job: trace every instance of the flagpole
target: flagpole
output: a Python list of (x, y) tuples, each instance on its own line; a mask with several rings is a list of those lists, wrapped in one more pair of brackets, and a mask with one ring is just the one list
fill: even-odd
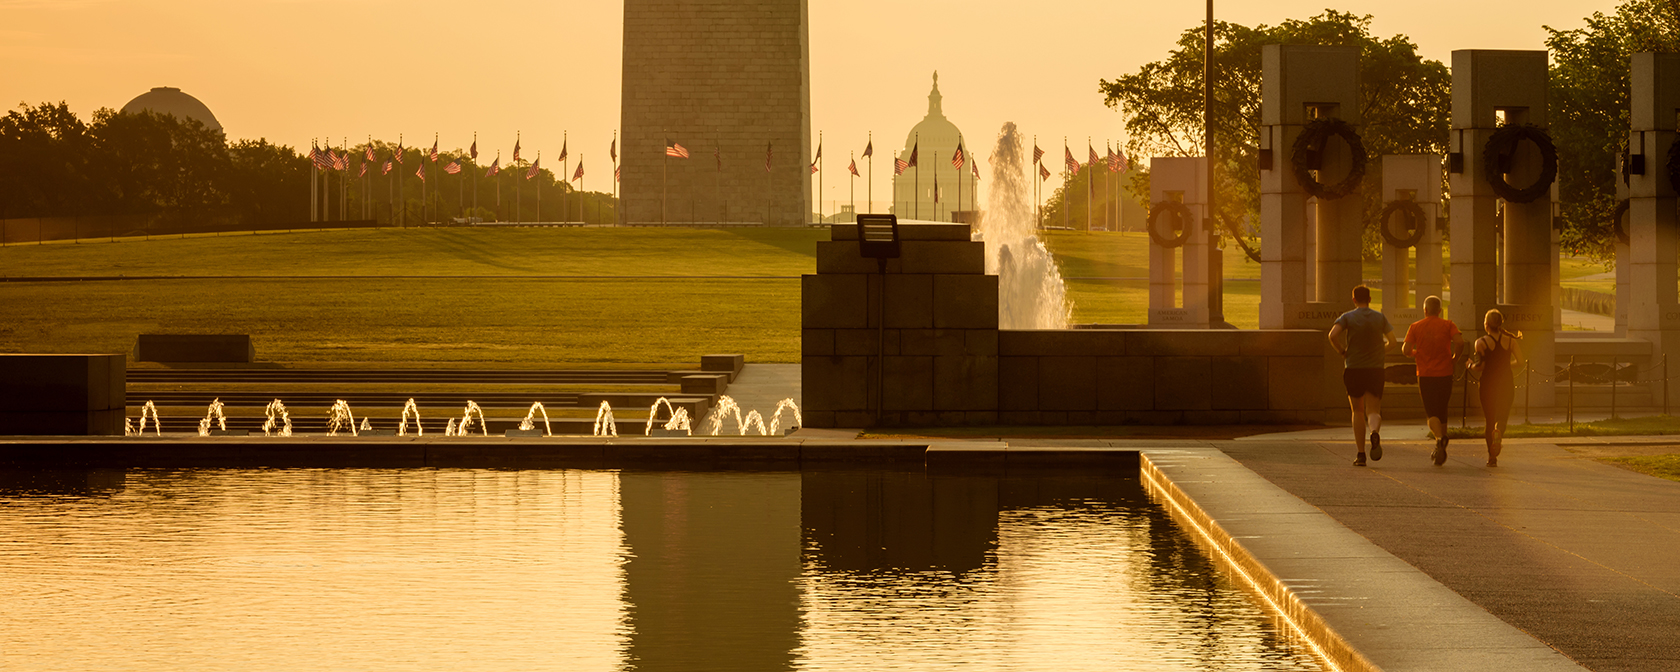
[[(561, 177), (568, 177), (572, 174), (569, 171), (569, 131), (563, 131), (562, 173)], [(560, 194), (562, 198), (562, 221), (569, 218), (568, 197), (566, 192), (570, 189), (569, 178), (565, 187), (560, 190)]]
[(315, 154), (318, 150), (318, 145), (316, 140), (312, 138), (311, 171), (311, 213), (310, 222), (315, 222), (317, 219), (316, 215), (318, 206), (318, 186), (317, 182), (318, 174), (318, 167), (315, 162), (316, 158)]
[(719, 224), (723, 224), (727, 210), (727, 204), (722, 200), (721, 189), (721, 145), (714, 139), (715, 190), (715, 198), (719, 201), (720, 209)]
[[(542, 223), (541, 200), (541, 192), (542, 194), (540, 168), (535, 176), (536, 180), (536, 210), (535, 223)], [(540, 166), (540, 149), (537, 161), (533, 164), (533, 168)]]
[[(477, 198), (478, 192), (476, 186), (476, 158), (475, 156), (471, 158), (471, 163), (473, 164), (472, 181), (474, 188), (474, 210), (476, 211), (478, 207), (477, 202)], [(473, 146), (473, 153), (476, 153), (476, 130), (474, 133)]]
[[(1069, 178), (1064, 180), (1064, 201), (1062, 209), (1064, 213), (1064, 229), (1071, 229), (1069, 221), (1069, 211), (1071, 208), (1070, 196), (1072, 175)], [(1071, 151), (1067, 143), (1067, 137), (1064, 135), (1064, 157), (1071, 156)]]
[(821, 202), (823, 194), (823, 165), (821, 153), (822, 143), (822, 131), (819, 129), (819, 146), (817, 160), (819, 181), (817, 199), (819, 223), (825, 222), (825, 219)]
[(1217, 226), (1215, 203), (1215, 185), (1212, 118), (1212, 64), (1214, 5), (1213, 0), (1207, 0), (1204, 44), (1204, 153), (1207, 173), (1206, 200), (1208, 223), (1206, 227), (1210, 232), (1209, 248), (1208, 301), (1209, 325), (1216, 327), (1226, 327), (1223, 310), (1223, 257), (1218, 245), (1219, 237)]
[(661, 204), (661, 227), (667, 227), (666, 211), (667, 199), (667, 177), (670, 141), (666, 135), (664, 142), (662, 161)]
[[(958, 168), (959, 172), (956, 177), (959, 194), (958, 206), (957, 210), (961, 210), (963, 203), (963, 196), (961, 186), (961, 182), (963, 177), (962, 172), (962, 168)], [(962, 137), (959, 133), (959, 151), (964, 150), (964, 145)], [(964, 167), (966, 167), (967, 156), (964, 153)], [(955, 219), (955, 211), (953, 211), (953, 222)]]
[[(854, 171), (849, 179), (850, 183), (850, 202), (853, 209), (854, 220), (855, 220), (857, 212), (855, 205), (855, 181), (856, 175)], [(851, 153), (851, 165), (855, 168), (855, 149)]]
[(866, 197), (869, 201), (865, 204), (873, 214), (873, 206), (872, 194), (873, 174), (872, 168), (873, 162), (872, 139), (872, 130), (869, 133), (868, 155), (869, 163), (869, 178), (866, 187)]
[(916, 172), (913, 178), (915, 191), (913, 209), (913, 217), (919, 220), (919, 202), (920, 198), (919, 187), (919, 133), (917, 133), (913, 148), (912, 158), (917, 159)]
[[(1035, 213), (1035, 225), (1038, 230), (1042, 230), (1041, 193), (1041, 186), (1043, 181), (1038, 170), (1040, 166), (1039, 160), (1035, 159), (1035, 163), (1032, 177), (1034, 185)], [(1036, 153), (1037, 147), (1035, 134), (1033, 139), (1035, 152)]]

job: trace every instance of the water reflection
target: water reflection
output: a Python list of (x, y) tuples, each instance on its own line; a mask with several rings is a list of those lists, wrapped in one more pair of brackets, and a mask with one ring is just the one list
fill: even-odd
[(1118, 669), (1285, 670), (1318, 669), (1247, 596), (1229, 584), (1161, 510), (1148, 502), (1135, 479), (1063, 473), (1020, 477), (926, 474), (919, 470), (767, 472), (392, 470), (143, 470), (22, 475), (0, 471), (0, 669), (579, 670)]

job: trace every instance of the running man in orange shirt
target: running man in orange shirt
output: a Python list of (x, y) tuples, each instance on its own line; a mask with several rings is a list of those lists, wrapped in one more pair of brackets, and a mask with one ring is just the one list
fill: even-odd
[(1454, 323), (1441, 317), (1441, 299), (1437, 296), (1428, 296), (1424, 303), (1425, 317), (1409, 326), (1401, 350), (1415, 360), (1420, 393), (1427, 416), (1427, 421), (1436, 443), (1432, 456), (1434, 464), (1438, 466), (1445, 463), (1447, 444), (1446, 425), (1454, 372), (1461, 345), (1461, 333)]

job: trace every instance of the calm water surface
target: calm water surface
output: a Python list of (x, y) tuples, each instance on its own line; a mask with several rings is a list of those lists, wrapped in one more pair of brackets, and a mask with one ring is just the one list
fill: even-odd
[(1316, 670), (1322, 668), (1253, 599), (1223, 576), (1132, 478), (1055, 475), (1014, 478), (928, 475), (919, 470), (766, 472), (399, 470), (201, 470), (0, 473), (0, 669), (11, 670), (998, 670)]

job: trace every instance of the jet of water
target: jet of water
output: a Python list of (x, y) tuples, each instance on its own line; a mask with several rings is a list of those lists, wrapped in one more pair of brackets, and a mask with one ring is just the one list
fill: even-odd
[(615, 420), (609, 403), (603, 400), (599, 406), (596, 420), (594, 424), (593, 433), (594, 436), (606, 436), (617, 437), (618, 433)]
[(785, 409), (791, 409), (793, 414), (793, 424), (789, 425), (790, 429), (802, 427), (802, 416), (799, 408), (792, 398), (785, 398), (779, 402), (773, 414), (768, 429), (768, 433), (773, 436), (781, 436), (779, 430), (782, 420), (782, 415)]
[(446, 437), (457, 436), (456, 427), (456, 420), (453, 418), (449, 418), (445, 435)]
[(670, 420), (665, 423), (663, 429), (670, 431), (684, 431), (687, 435), (692, 436), (692, 429), (690, 420), (690, 416), (686, 408), (676, 408)]
[(335, 436), (340, 429), (348, 428), (354, 437), (358, 435), (355, 419), (346, 400), (338, 399), (329, 410), (328, 427), (328, 436)]
[(466, 405), (463, 417), (457, 427), (457, 436), (466, 436), (470, 434), (470, 429), (472, 425), (474, 415), (478, 415), (478, 423), (484, 436), (488, 435), (486, 423), (481, 408), (474, 401), (469, 400)]
[(276, 399), (266, 407), (265, 412), (266, 419), (262, 428), (266, 436), (272, 436), (275, 429), (280, 428), (279, 436), (286, 437), (292, 436), (292, 424), (285, 406), (280, 399)]
[(756, 425), (761, 437), (769, 434), (761, 414), (756, 410), (752, 410), (746, 416), (745, 420), (742, 424), (740, 430), (740, 434), (744, 436)]
[(219, 422), (219, 430), (226, 432), (225, 417), (223, 410), (223, 405), (217, 397), (208, 407), (207, 414), (199, 423), (199, 436), (208, 436), (210, 431), (211, 423), (213, 418)]
[(415, 420), (417, 436), (423, 436), (423, 427), (420, 422), (420, 417), (415, 399), (411, 398), (406, 402), (402, 412), (401, 422), (399, 426), (398, 436), (406, 436), (406, 427), (411, 411)]
[(987, 209), (974, 239), (986, 243), (986, 271), (999, 276), (999, 324), (1003, 329), (1064, 329), (1069, 327), (1071, 309), (1063, 280), (1053, 257), (1038, 238), (1031, 194), (1031, 179), (1027, 171), (1022, 137), (1012, 121), (1002, 127), (990, 159), (992, 176)]
[(660, 406), (664, 406), (669, 414), (669, 419), (675, 419), (676, 409), (672, 405), (667, 398), (662, 396), (657, 399), (651, 406), (649, 415), (645, 428), (644, 435), (651, 435), (651, 430), (658, 418), (658, 413)]
[(134, 428), (133, 419), (125, 417), (125, 436), (132, 436), (137, 435)]
[(545, 425), (545, 432), (544, 436), (552, 436), (551, 426), (547, 415), (546, 410), (540, 402), (534, 402), (527, 415), (522, 421), (518, 428), (522, 431), (528, 431), (534, 428), (534, 419), (537, 413), (541, 412)]
[(737, 429), (744, 434), (744, 422), (740, 408), (731, 396), (721, 394), (716, 405), (712, 410), (710, 416), (711, 427), (710, 434), (714, 436), (720, 435), (725, 418), (732, 413), (737, 424)]
[(361, 431), (369, 431), (372, 429), (371, 424), (368, 417), (364, 415), (360, 428)]
[(136, 435), (143, 436), (148, 417), (149, 416), (152, 422), (155, 434), (161, 437), (161, 423), (154, 403), (149, 399), (143, 406), (141, 410), (139, 426)]

